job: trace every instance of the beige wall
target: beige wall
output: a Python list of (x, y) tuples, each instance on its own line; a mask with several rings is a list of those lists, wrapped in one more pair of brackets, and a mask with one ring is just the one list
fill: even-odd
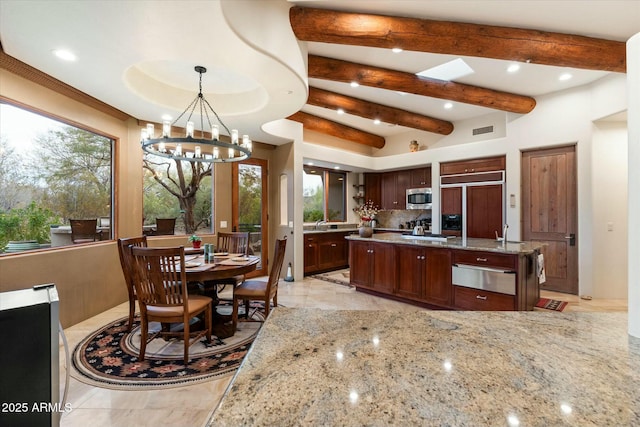
[[(60, 300), (60, 317), (63, 327), (68, 327), (126, 301), (127, 293), (119, 261), (116, 242), (110, 241), (95, 244), (51, 249), (22, 254), (9, 254), (0, 256), (0, 292), (27, 288), (41, 283), (56, 283)], [(7, 99), (49, 114), (80, 127), (87, 128), (115, 139), (115, 216), (114, 220), (116, 237), (128, 237), (141, 235), (143, 213), (142, 202), (142, 151), (139, 145), (140, 128), (134, 118), (122, 121), (2, 69), (0, 69), (0, 95)], [(218, 226), (220, 220), (226, 220), (231, 228), (231, 166), (227, 164), (215, 164), (215, 216)], [(162, 236), (150, 239), (149, 246), (171, 246), (187, 244), (185, 236)], [(256, 143), (254, 157), (270, 160), (274, 150)], [(215, 243), (215, 235), (202, 236), (205, 243)], [(273, 234), (268, 246), (272, 251)], [(270, 211), (270, 218), (276, 217)]]

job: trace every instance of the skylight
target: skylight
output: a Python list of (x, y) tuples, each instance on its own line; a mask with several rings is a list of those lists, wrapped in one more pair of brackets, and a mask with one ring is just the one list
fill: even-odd
[(436, 79), (446, 81), (451, 81), (474, 73), (474, 71), (465, 61), (460, 58), (454, 60), (420, 72), (416, 73), (417, 76), (422, 77)]

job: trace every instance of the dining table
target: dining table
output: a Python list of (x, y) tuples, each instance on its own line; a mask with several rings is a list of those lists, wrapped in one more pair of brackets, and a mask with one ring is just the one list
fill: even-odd
[[(257, 256), (246, 256), (242, 254), (232, 253), (215, 253), (212, 261), (207, 261), (203, 254), (189, 255), (185, 254), (185, 271), (188, 283), (200, 283), (204, 284), (215, 280), (228, 278), (249, 273), (255, 270), (261, 258)], [(214, 291), (212, 307), (213, 315), (213, 334), (220, 339), (228, 338), (235, 333), (231, 320), (231, 316), (218, 313), (217, 307), (219, 300), (217, 293), (217, 286), (213, 286)]]

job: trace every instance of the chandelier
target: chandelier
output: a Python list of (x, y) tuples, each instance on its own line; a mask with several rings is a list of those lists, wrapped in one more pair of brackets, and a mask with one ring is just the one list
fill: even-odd
[[(194, 162), (229, 162), (245, 160), (251, 156), (252, 148), (252, 142), (247, 135), (243, 135), (240, 141), (237, 129), (229, 130), (205, 98), (202, 92), (202, 74), (208, 70), (202, 66), (196, 66), (195, 70), (199, 75), (199, 92), (196, 97), (178, 117), (172, 124), (169, 120), (163, 120), (161, 136), (156, 138), (154, 125), (149, 123), (141, 131), (141, 141), (142, 149), (147, 153), (172, 159)], [(182, 137), (172, 137), (171, 128), (188, 112), (186, 120), (186, 135)], [(219, 125), (212, 123), (210, 114), (214, 116), (230, 137), (231, 142), (224, 142), (219, 139), (220, 135)], [(200, 117), (200, 130), (197, 137), (194, 123), (192, 117), (196, 107), (199, 111)], [(211, 137), (205, 138), (205, 117)]]

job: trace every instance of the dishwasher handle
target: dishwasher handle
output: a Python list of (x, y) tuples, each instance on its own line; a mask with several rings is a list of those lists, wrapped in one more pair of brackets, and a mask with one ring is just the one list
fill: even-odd
[(479, 266), (464, 264), (453, 264), (454, 267), (463, 268), (486, 271), (490, 272), (508, 274), (516, 274), (516, 271), (512, 270), (507, 270), (496, 268), (487, 267)]

